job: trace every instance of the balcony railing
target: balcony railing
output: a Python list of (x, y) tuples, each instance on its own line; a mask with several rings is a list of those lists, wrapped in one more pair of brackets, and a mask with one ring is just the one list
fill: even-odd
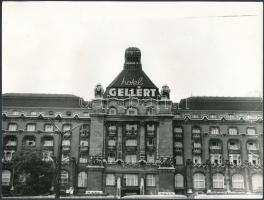
[(62, 151), (70, 151), (70, 146), (62, 146)]
[(88, 146), (81, 146), (80, 149), (81, 152), (87, 152), (89, 148)]
[(201, 152), (201, 148), (193, 148), (193, 153), (197, 153), (200, 154)]
[(126, 135), (137, 135), (138, 133), (138, 131), (136, 130), (126, 130)]
[(200, 133), (194, 133), (192, 134), (193, 138), (200, 138), (201, 137)]
[(154, 136), (155, 135), (155, 131), (153, 130), (148, 130), (147, 133), (148, 136)]
[(213, 150), (221, 150), (221, 147), (219, 146), (210, 146), (210, 149)]

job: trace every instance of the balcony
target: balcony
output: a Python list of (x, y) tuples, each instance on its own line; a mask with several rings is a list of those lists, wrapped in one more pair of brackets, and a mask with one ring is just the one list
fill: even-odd
[(202, 151), (201, 148), (193, 148), (193, 153), (197, 154), (201, 154)]
[(201, 137), (200, 133), (193, 133), (192, 136), (194, 139), (200, 139)]
[(154, 136), (155, 135), (155, 131), (153, 130), (148, 130), (147, 132), (147, 136)]
[(126, 135), (129, 136), (136, 136), (138, 133), (138, 131), (136, 130), (126, 130)]
[(183, 152), (183, 148), (181, 147), (174, 147), (174, 151), (177, 153), (182, 153)]
[(146, 148), (148, 151), (155, 151), (155, 149), (156, 149), (154, 145), (147, 145)]
[(183, 137), (182, 133), (174, 133), (174, 137), (177, 138), (182, 138)]
[(80, 152), (87, 152), (89, 149), (89, 147), (87, 146), (81, 146), (80, 148)]
[(108, 150), (115, 150), (116, 149), (116, 145), (108, 145), (107, 149), (108, 147)]
[(66, 152), (70, 151), (70, 146), (62, 146), (62, 151)]

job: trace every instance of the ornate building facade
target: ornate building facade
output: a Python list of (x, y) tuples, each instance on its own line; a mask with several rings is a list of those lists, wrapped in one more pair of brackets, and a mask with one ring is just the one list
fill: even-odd
[(45, 161), (53, 162), (53, 156), (57, 157), (58, 147), (58, 131), (69, 131), (62, 137), (62, 155), (61, 188), (67, 192), (71, 187), (76, 195), (116, 195), (120, 196), (132, 194), (191, 194), (195, 193), (218, 194), (238, 194), (259, 193), (263, 191), (262, 183), (263, 171), (263, 122), (262, 99), (255, 97), (191, 97), (181, 100), (177, 103), (170, 100), (170, 89), (166, 84), (159, 90), (141, 68), (141, 52), (137, 47), (126, 48), (124, 68), (109, 86), (104, 90), (101, 84), (96, 85), (94, 92), (96, 96), (90, 101), (85, 101), (80, 97), (72, 95), (30, 94), (3, 94), (2, 128), (3, 136), (2, 183), (3, 193), (8, 196), (14, 184), (11, 164), (14, 153), (27, 149), (37, 149), (41, 151)]

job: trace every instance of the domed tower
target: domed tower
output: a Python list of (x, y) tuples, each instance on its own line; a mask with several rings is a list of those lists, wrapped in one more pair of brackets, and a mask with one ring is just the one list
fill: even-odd
[(141, 52), (139, 48), (135, 47), (130, 47), (125, 50), (125, 60), (124, 69), (127, 70), (136, 70), (140, 69), (140, 70), (142, 69), (141, 60)]

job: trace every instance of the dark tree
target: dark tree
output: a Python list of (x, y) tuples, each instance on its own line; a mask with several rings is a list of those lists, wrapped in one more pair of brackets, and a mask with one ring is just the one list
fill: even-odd
[(25, 150), (16, 154), (14, 158), (14, 167), (15, 171), (14, 184), (15, 194), (22, 195), (42, 195), (49, 194), (53, 179), (53, 162), (51, 161), (47, 162), (42, 160), (41, 152), (36, 150)]

